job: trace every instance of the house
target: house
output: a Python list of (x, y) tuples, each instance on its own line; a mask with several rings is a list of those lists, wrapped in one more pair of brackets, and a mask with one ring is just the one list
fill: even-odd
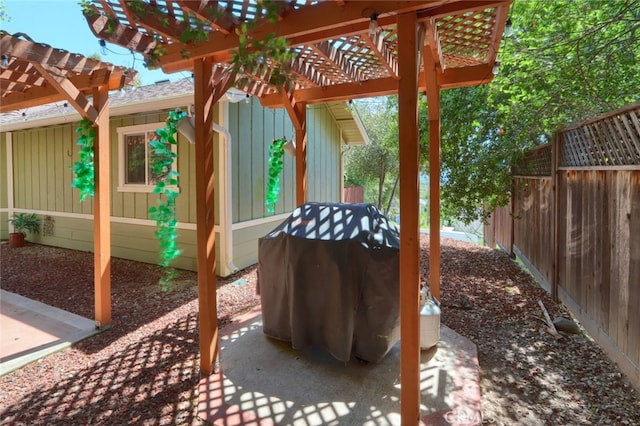
[[(296, 207), (294, 158), (286, 155), (275, 214), (268, 214), (265, 205), (265, 179), (268, 169), (269, 144), (276, 138), (295, 139), (294, 129), (285, 110), (264, 108), (255, 98), (231, 88), (222, 101), (215, 105), (214, 143), (216, 243), (217, 275), (225, 276), (257, 262), (257, 239), (272, 229)], [(79, 192), (70, 186), (73, 180), (72, 167), (78, 156), (76, 128), (80, 115), (67, 110), (64, 101), (0, 115), (0, 238), (8, 239), (8, 218), (15, 212), (34, 212), (43, 217), (43, 232), (29, 240), (43, 244), (87, 251), (93, 250), (93, 227), (92, 202), (79, 202)], [(163, 126), (169, 111), (178, 108), (188, 112), (192, 107), (194, 86), (191, 78), (174, 81), (165, 80), (154, 84), (110, 94), (111, 247), (113, 256), (151, 263), (157, 262), (160, 253), (155, 235), (155, 221), (149, 219), (148, 209), (156, 204), (157, 195), (151, 193), (154, 185), (148, 171), (148, 144), (155, 130)], [(341, 201), (343, 192), (342, 165), (344, 145), (365, 144), (367, 136), (358, 117), (344, 101), (308, 106), (307, 111), (309, 201)], [(179, 134), (175, 167), (179, 174), (177, 209), (179, 244), (183, 254), (173, 263), (178, 268), (196, 270), (195, 150), (185, 137)]]

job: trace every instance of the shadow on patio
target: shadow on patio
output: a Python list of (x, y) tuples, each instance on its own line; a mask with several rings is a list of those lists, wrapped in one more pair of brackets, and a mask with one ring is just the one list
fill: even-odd
[[(296, 424), (305, 425), (350, 424), (391, 425), (400, 424), (400, 379), (399, 375), (400, 345), (396, 344), (380, 363), (370, 364), (353, 359), (348, 363), (339, 362), (323, 349), (309, 348), (301, 351), (293, 350), (289, 344), (266, 337), (263, 333), (259, 307), (256, 308), (223, 330), (221, 345), (222, 372), (200, 380), (198, 411), (201, 417), (217, 425), (258, 424)], [(423, 423), (428, 424), (445, 424), (468, 423), (471, 419), (480, 419), (480, 396), (478, 384), (478, 369), (475, 345), (443, 325), (441, 332), (441, 340), (437, 347), (422, 352), (420, 381)]]
[(6, 407), (0, 416), (5, 424), (49, 425), (55, 424), (192, 424), (195, 420), (192, 401), (195, 397), (198, 369), (195, 347), (197, 343), (197, 313), (178, 317), (172, 324), (128, 345), (120, 352), (95, 363), (87, 365), (77, 365), (76, 371), (65, 371), (63, 377), (56, 377), (55, 372), (49, 376), (36, 377), (41, 384), (40, 391), (28, 394), (18, 403)]

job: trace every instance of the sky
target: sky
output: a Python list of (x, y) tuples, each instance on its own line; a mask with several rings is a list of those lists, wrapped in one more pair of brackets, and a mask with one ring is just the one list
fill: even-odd
[(133, 67), (139, 72), (141, 84), (146, 85), (167, 79), (174, 80), (190, 76), (190, 73), (182, 73), (166, 74), (159, 70), (148, 71), (143, 65), (143, 57), (139, 54), (134, 55), (128, 50), (107, 42), (108, 51), (102, 51), (99, 43), (99, 39), (94, 36), (82, 14), (79, 0), (3, 0), (10, 22), (0, 22), (0, 29), (12, 34), (19, 33), (24, 33), (35, 42), (47, 44), (55, 48), (63, 49), (73, 53), (89, 56), (96, 53), (100, 54), (102, 61), (126, 67)]

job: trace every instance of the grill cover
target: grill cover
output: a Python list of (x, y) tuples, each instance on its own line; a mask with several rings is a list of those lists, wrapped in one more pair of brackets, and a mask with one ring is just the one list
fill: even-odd
[(291, 342), (293, 348), (300, 349), (307, 346), (322, 346), (337, 359), (346, 362), (350, 360), (352, 354), (358, 358), (372, 362), (380, 361), (399, 339), (399, 232), (376, 207), (368, 204), (308, 203), (299, 207), (282, 223), (267, 235), (259, 239), (259, 289), (261, 300), (264, 333), (270, 337)]

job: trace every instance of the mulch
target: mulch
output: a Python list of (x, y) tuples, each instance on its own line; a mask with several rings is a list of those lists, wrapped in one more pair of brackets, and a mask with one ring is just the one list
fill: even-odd
[[(198, 372), (197, 277), (194, 272), (181, 270), (171, 291), (163, 292), (157, 282), (163, 272), (158, 266), (113, 258), (112, 263), (112, 299), (113, 325), (110, 330), (0, 378), (0, 423), (10, 425), (114, 425), (133, 424), (156, 425), (201, 425), (196, 415)], [(570, 315), (563, 306), (555, 303), (516, 262), (503, 252), (443, 238), (442, 257), (442, 322), (477, 344), (481, 373), (482, 412), (484, 423), (511, 425), (572, 424), (640, 424), (640, 395), (592, 340), (584, 334), (566, 335), (557, 340), (546, 331), (538, 301), (542, 301), (552, 317)], [(20, 249), (10, 249), (4, 241), (1, 246), (0, 276), (2, 288), (89, 318), (93, 317), (93, 256), (89, 253), (30, 244)], [(255, 294), (256, 270), (255, 265), (218, 282), (218, 313), (221, 326), (228, 324), (234, 316), (258, 304), (260, 299)], [(428, 241), (422, 237), (422, 279), (428, 278)]]

